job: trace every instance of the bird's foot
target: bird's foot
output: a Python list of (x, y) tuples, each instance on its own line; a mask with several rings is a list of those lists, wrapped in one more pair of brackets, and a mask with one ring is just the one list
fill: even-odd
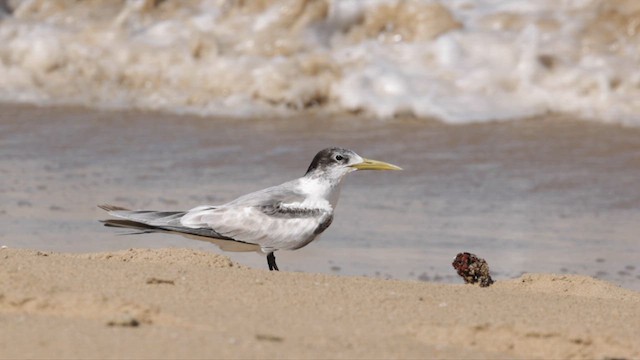
[(279, 271), (278, 267), (276, 263), (275, 256), (273, 252), (272, 252), (267, 255), (267, 260), (270, 272), (271, 271)]

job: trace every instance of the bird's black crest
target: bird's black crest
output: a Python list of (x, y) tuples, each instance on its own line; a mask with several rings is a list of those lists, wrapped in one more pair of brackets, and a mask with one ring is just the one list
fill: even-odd
[[(347, 163), (349, 161), (349, 157), (352, 153), (352, 151), (346, 149), (335, 147), (331, 147), (322, 150), (316, 154), (309, 167), (306, 173), (307, 174), (319, 168), (324, 168), (332, 163), (341, 162)], [(336, 155), (340, 155), (341, 159), (336, 161)]]

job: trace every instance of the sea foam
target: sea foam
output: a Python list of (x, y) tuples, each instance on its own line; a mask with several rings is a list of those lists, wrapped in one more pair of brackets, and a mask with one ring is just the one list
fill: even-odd
[(447, 1), (405, 0), (227, 1), (221, 0), (161, 1), (144, 0), (73, 2), (69, 1), (15, 0), (0, 8), (0, 97), (1, 101), (46, 104), (80, 104), (85, 106), (147, 109), (183, 113), (245, 117), (295, 114), (308, 107), (329, 114), (349, 111), (383, 119), (400, 115), (433, 118), (452, 124), (528, 118), (555, 112), (605, 122), (640, 126), (640, 2), (629, 0), (541, 0), (533, 2), (514, 0), (453, 0)]

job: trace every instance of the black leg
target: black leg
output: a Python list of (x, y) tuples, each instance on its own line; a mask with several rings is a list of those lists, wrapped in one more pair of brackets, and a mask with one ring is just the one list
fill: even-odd
[(279, 271), (278, 267), (276, 263), (275, 256), (273, 252), (272, 252), (267, 255), (267, 260), (269, 268), (269, 270), (274, 271), (272, 270)]

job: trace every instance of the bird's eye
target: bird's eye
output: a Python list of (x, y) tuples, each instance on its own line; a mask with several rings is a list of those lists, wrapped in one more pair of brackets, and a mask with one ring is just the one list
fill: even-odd
[(336, 155), (335, 158), (335, 160), (340, 161), (344, 159), (344, 157), (340, 155)]

